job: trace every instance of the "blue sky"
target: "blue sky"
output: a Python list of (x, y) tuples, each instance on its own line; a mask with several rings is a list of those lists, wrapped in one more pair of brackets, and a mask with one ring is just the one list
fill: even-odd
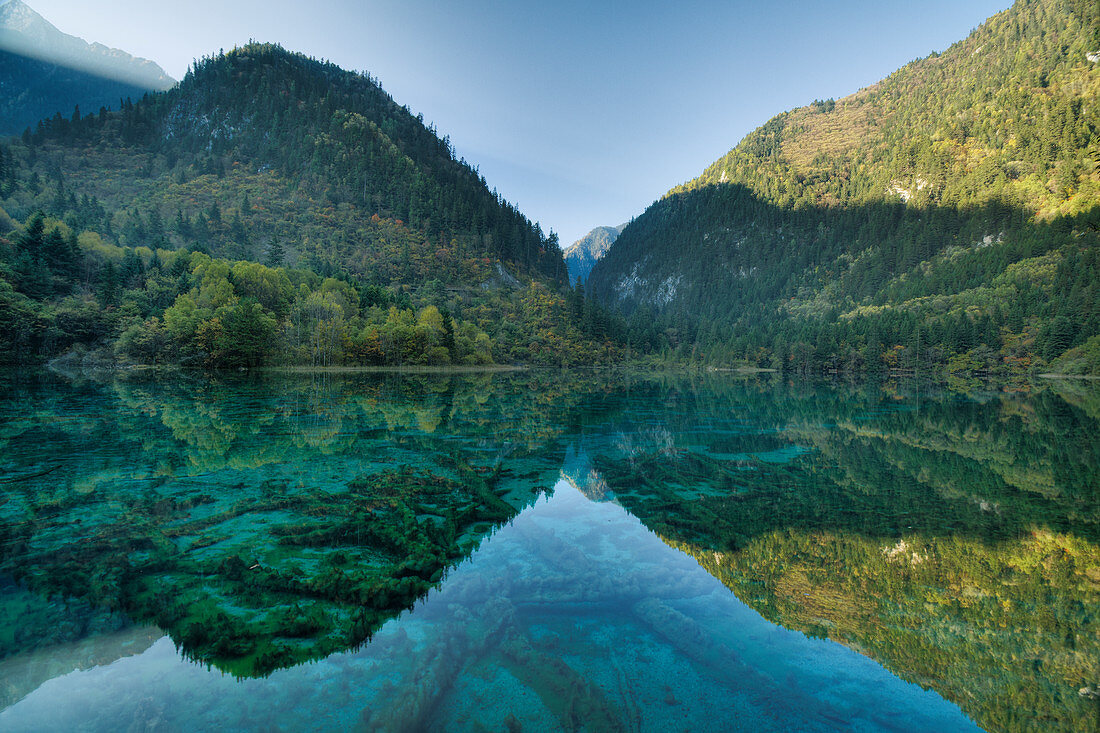
[(63, 31), (154, 60), (179, 79), (193, 59), (252, 40), (269, 41), (376, 76), (398, 102), (425, 116), (505, 197), (568, 244), (596, 226), (620, 224), (638, 214), (671, 187), (693, 177), (774, 114), (819, 98), (840, 97), (873, 83), (909, 61), (946, 48), (991, 15), (1008, 7), (1010, 0), (925, 0), (919, 3), (888, 0), (614, 2), (453, 0), (422, 2), (418, 0), (224, 0), (191, 0), (187, 2), (24, 0)]

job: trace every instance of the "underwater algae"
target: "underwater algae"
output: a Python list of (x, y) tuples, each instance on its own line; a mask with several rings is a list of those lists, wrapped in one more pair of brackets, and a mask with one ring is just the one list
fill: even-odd
[[(517, 511), (498, 498), (488, 505), (469, 486), (488, 492), (484, 480), (471, 473), (463, 483), (413, 470), (395, 470), (359, 477), (340, 492), (286, 494), (274, 489), (266, 499), (241, 507), (238, 502), (198, 519), (189, 518), (196, 505), (186, 501), (135, 502), (113, 517), (97, 517), (80, 504), (36, 513), (39, 522), (57, 523), (65, 510), (82, 515), (83, 536), (68, 538), (23, 524), (26, 559), (35, 562), (34, 574), (20, 577), (38, 592), (81, 597), (153, 623), (168, 632), (187, 654), (238, 674), (255, 675), (355, 646), (394, 613), (409, 607), (496, 523), (508, 519)], [(241, 537), (241, 517), (264, 527), (263, 536)]]
[[(363, 391), (346, 393), (306, 380), (291, 380), (289, 390), (266, 390), (253, 384), (208, 386), (197, 393), (153, 381), (85, 385), (66, 400), (28, 388), (23, 408), (38, 414), (8, 428), (9, 483), (0, 511), (0, 536), (5, 548), (0, 570), (42, 595), (78, 599), (163, 628), (187, 655), (237, 675), (253, 676), (357, 646), (389, 618), (408, 608), (500, 524), (510, 519), (555, 479), (543, 465), (523, 466), (517, 479), (509, 463), (520, 463), (539, 433), (525, 430), (522, 444), (508, 441), (507, 416), (494, 424), (494, 433), (455, 440), (435, 428), (445, 420), (463, 420), (471, 403), (478, 413), (489, 411), (473, 394), (432, 396), (416, 402), (385, 397), (405, 385), (367, 379)], [(60, 452), (28, 449), (49, 444)], [(529, 416), (516, 422), (530, 428)]]
[[(13, 692), (13, 701), (51, 673), (146, 653), (167, 665), (154, 623), (187, 658), (240, 678), (255, 727), (308, 718), (308, 700), (355, 699), (321, 718), (336, 728), (411, 730), (450, 721), (458, 727), (654, 729), (714, 713), (712, 729), (822, 729), (848, 725), (904, 730), (937, 719), (963, 730), (968, 722), (930, 703), (899, 687), (883, 704), (849, 657), (813, 643), (800, 653), (835, 664), (807, 675), (809, 661), (783, 662), (776, 650), (801, 648), (788, 632), (762, 630), (730, 592), (769, 621), (857, 650), (904, 679), (939, 693), (987, 728), (1077, 730), (1095, 720), (1095, 704), (1077, 691), (1100, 679), (1094, 609), (1100, 606), (1096, 423), (1088, 399), (1047, 389), (1031, 394), (951, 395), (865, 387), (786, 385), (776, 380), (526, 372), (488, 375), (265, 375), (261, 378), (136, 377), (83, 382), (42, 375), (9, 381), (0, 408), (0, 567), (13, 596), (39, 609), (0, 629), (0, 663), (36, 664), (35, 649), (70, 641), (34, 635), (60, 618), (75, 645), (91, 632), (103, 649), (60, 654)], [(294, 681), (295, 718), (259, 702)], [(658, 553), (635, 536), (640, 530), (668, 552)], [(155, 706), (164, 720), (175, 719), (167, 700)]]

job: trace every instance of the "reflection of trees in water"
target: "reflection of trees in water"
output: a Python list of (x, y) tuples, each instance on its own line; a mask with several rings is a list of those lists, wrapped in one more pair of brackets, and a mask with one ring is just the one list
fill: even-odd
[[(0, 510), (5, 568), (40, 592), (78, 597), (162, 625), (190, 654), (241, 674), (255, 674), (356, 645), (393, 614), (411, 605), (456, 562), (554, 480), (562, 458), (552, 442), (562, 429), (549, 424), (549, 414), (564, 407), (560, 400), (532, 410), (521, 388), (496, 389), (491, 379), (405, 378), (388, 376), (341, 379), (300, 377), (189, 382), (178, 379), (133, 379), (79, 388), (59, 382), (25, 383), (13, 391), (12, 412), (31, 411), (35, 416), (0, 436), (17, 465), (5, 466), (21, 479)], [(43, 474), (40, 464), (55, 461)]]
[[(1100, 677), (1095, 612), (1100, 602), (1100, 425), (1085, 396), (1069, 402), (1048, 389), (1032, 397), (993, 397), (978, 401), (939, 396), (895, 401), (916, 409), (891, 409), (878, 395), (823, 391), (801, 395), (778, 391), (755, 403), (747, 390), (708, 403), (686, 394), (666, 416), (666, 425), (678, 438), (671, 451), (666, 444), (622, 453), (614, 442), (592, 460), (618, 501), (675, 546), (693, 555), (705, 568), (771, 621), (843, 642), (878, 659), (900, 675), (936, 689), (991, 729), (1018, 729), (1040, 725), (1069, 730), (1085, 729), (1094, 722), (1093, 705), (1077, 691)], [(773, 463), (763, 457), (774, 441), (813, 449), (788, 463)], [(776, 433), (738, 432), (737, 415), (751, 416), (758, 427), (784, 426)]]
[[(1018, 727), (1028, 714), (1077, 723), (1083, 704), (1075, 692), (1099, 676), (1092, 609), (1100, 606), (1100, 561), (1097, 557), (1098, 418), (1088, 391), (963, 400), (946, 395), (907, 396), (874, 388), (838, 389), (693, 376), (647, 378), (534, 372), (508, 375), (301, 375), (203, 380), (142, 378), (79, 386), (50, 379), (7, 384), (0, 440), (5, 493), (0, 508), (1, 568), (43, 593), (60, 593), (161, 624), (195, 656), (240, 674), (255, 674), (353, 646), (440, 579), (442, 572), (531, 500), (533, 489), (550, 486), (561, 467), (593, 498), (611, 496), (774, 621), (851, 644), (911, 679), (932, 686), (993, 728)], [(581, 458), (565, 460), (566, 444), (579, 446)]]
[(7, 627), (0, 636), (0, 710), (6, 709), (47, 680), (73, 671), (108, 664), (119, 658), (141, 653), (163, 634), (156, 627), (134, 627), (124, 615), (95, 607), (79, 600), (60, 603), (29, 592), (4, 577), (0, 577), (0, 615)]

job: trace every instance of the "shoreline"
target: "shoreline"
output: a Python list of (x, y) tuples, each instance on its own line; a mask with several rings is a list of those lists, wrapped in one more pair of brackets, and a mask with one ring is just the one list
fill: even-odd
[(744, 366), (740, 367), (707, 367), (705, 371), (709, 372), (747, 374), (778, 373), (779, 370), (772, 368)]
[(278, 366), (258, 367), (247, 371), (267, 373), (408, 373), (431, 374), (473, 373), (495, 373), (528, 371), (530, 367), (511, 365), (443, 365), (437, 366), (421, 365), (403, 366)]

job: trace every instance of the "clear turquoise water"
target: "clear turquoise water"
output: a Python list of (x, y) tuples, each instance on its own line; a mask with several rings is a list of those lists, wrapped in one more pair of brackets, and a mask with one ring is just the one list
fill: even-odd
[[(8, 375), (0, 409), (1, 583), (0, 730), (861, 730), (1085, 729), (1100, 717), (1078, 689), (1098, 680), (1095, 616), (1100, 589), (1097, 543), (1097, 396), (1087, 390), (970, 397), (723, 379), (633, 379), (542, 373), (532, 375), (285, 377), (212, 380), (165, 378), (83, 381), (40, 375)], [(415, 534), (417, 543), (395, 544), (384, 528)]]

